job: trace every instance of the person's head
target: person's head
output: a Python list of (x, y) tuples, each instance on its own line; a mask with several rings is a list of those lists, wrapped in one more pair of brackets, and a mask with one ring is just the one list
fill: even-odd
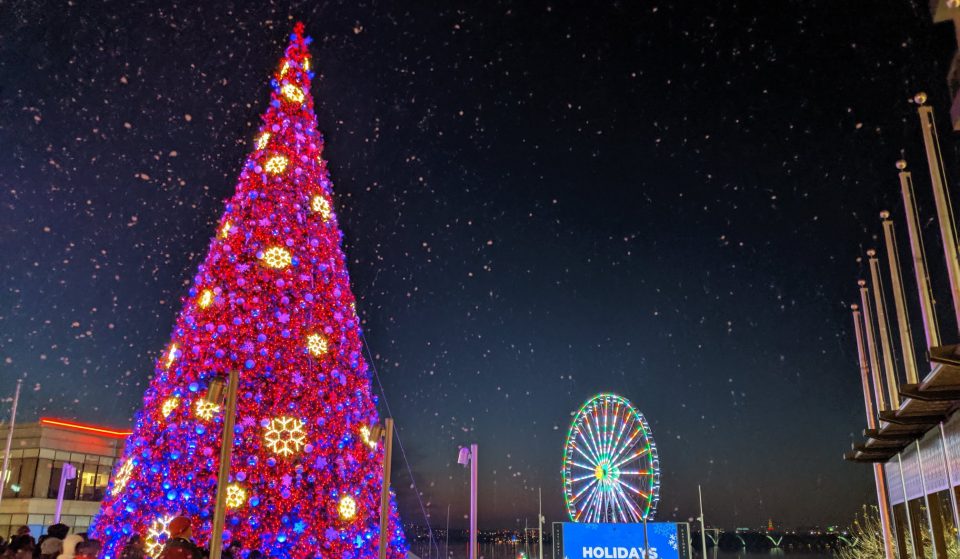
[(28, 535), (32, 532), (31, 531), (29, 527), (24, 525), (19, 527), (16, 532), (16, 536)]
[(87, 557), (94, 558), (98, 556), (101, 549), (101, 545), (99, 541), (95, 539), (89, 539), (78, 544), (76, 547), (75, 553), (77, 557)]
[(32, 539), (26, 538), (21, 538), (21, 543), (17, 551), (27, 553), (27, 552), (32, 553), (35, 547), (34, 543)]
[(50, 526), (47, 531), (48, 535), (51, 537), (62, 539), (66, 537), (69, 532), (70, 528), (66, 525), (61, 523), (57, 523)]
[(127, 545), (135, 547), (143, 547), (143, 540), (139, 534), (132, 534), (127, 541)]
[(192, 535), (192, 524), (189, 518), (182, 516), (178, 516), (171, 520), (168, 526), (168, 531), (171, 538), (180, 538), (189, 539)]

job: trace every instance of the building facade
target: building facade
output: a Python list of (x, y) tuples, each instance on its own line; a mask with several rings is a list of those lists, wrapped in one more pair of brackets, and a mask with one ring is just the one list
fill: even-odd
[(73, 534), (85, 532), (99, 509), (115, 461), (121, 456), (127, 432), (69, 421), (44, 418), (40, 422), (17, 425), (14, 430), (2, 499), (0, 503), (0, 536), (7, 537), (20, 526), (27, 525), (35, 537), (45, 532), (47, 526), (55, 523), (57, 500), (64, 464), (71, 464), (76, 470), (76, 477), (65, 480), (60, 522), (70, 526)]

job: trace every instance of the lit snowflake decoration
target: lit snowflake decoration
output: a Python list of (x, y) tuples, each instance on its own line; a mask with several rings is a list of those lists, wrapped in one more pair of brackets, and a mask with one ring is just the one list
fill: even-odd
[(307, 339), (307, 347), (310, 353), (316, 356), (320, 356), (324, 354), (328, 351), (328, 344), (325, 338), (319, 334), (311, 334)]
[(145, 540), (145, 550), (148, 555), (155, 559), (159, 556), (169, 536), (168, 526), (175, 516), (170, 515), (156, 518), (150, 527), (148, 528)]
[(219, 412), (220, 408), (219, 404), (212, 403), (202, 399), (198, 399), (195, 404), (195, 413), (198, 418), (207, 421), (211, 420), (215, 414)]
[(274, 453), (284, 457), (290, 456), (300, 451), (305, 444), (306, 434), (304, 430), (304, 422), (299, 418), (284, 417), (273, 418), (267, 426), (264, 436), (268, 448)]
[(338, 511), (341, 518), (345, 520), (350, 520), (355, 518), (357, 506), (355, 501), (351, 496), (347, 495), (340, 499), (338, 506)]
[(313, 196), (311, 203), (311, 208), (315, 213), (319, 213), (323, 220), (326, 221), (330, 218), (331, 212), (330, 204), (324, 196), (320, 195)]
[(166, 359), (165, 368), (169, 368), (172, 364), (176, 358), (177, 346), (175, 343), (171, 345)]
[(292, 84), (285, 84), (281, 90), (283, 94), (289, 101), (297, 103), (302, 103), (305, 97), (303, 91), (299, 88)]
[(668, 542), (670, 546), (674, 551), (678, 550), (678, 542), (676, 534), (674, 533), (669, 536)]
[(198, 306), (203, 309), (209, 307), (213, 300), (213, 290), (207, 289), (202, 292), (198, 301)]
[(292, 262), (292, 257), (288, 251), (280, 247), (273, 247), (263, 252), (263, 262), (268, 268), (281, 269), (288, 267)]
[(268, 143), (271, 136), (270, 132), (264, 132), (257, 140), (256, 145), (257, 150), (263, 150)]
[(287, 165), (287, 159), (280, 155), (276, 155), (268, 160), (265, 166), (265, 170), (270, 173), (274, 174), (278, 174), (283, 172)]
[(116, 495), (123, 491), (130, 479), (132, 475), (134, 465), (132, 457), (127, 459), (127, 460), (116, 474), (111, 494)]
[(365, 425), (360, 426), (360, 430), (364, 443), (368, 445), (371, 449), (376, 449), (377, 445), (377, 441), (371, 438), (371, 431), (369, 427)]
[(246, 491), (240, 486), (236, 484), (232, 484), (227, 487), (226, 504), (228, 508), (238, 508), (243, 505), (246, 498)]
[(178, 407), (180, 402), (178, 397), (172, 397), (163, 402), (161, 409), (161, 412), (164, 418), (169, 417), (172, 412)]

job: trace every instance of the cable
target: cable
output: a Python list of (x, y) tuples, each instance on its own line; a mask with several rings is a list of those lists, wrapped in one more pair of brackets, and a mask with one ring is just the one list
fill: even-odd
[[(418, 489), (416, 483), (411, 467), (399, 435), (399, 429), (394, 427), (396, 440), (407, 469), (425, 521), (428, 529), (431, 547), (431, 553), (435, 547), (439, 558), (439, 546), (434, 540), (433, 531)], [(372, 353), (364, 333), (361, 329), (361, 336), (368, 355), (368, 362), (373, 372), (378, 384), (385, 408), (389, 416), (393, 417), (384, 389), (374, 362)]]

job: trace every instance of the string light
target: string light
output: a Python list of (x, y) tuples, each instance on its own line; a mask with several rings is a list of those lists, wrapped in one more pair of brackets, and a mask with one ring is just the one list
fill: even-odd
[(223, 225), (219, 233), (220, 238), (226, 238), (228, 235), (232, 227), (231, 223), (228, 221), (223, 224)]
[(310, 59), (306, 57), (303, 61), (303, 67), (304, 71), (309, 72), (310, 70)]
[(303, 90), (299, 88), (292, 84), (287, 84), (282, 87), (282, 92), (285, 97), (289, 100), (296, 103), (302, 103), (305, 97)]
[(288, 251), (280, 247), (272, 247), (263, 253), (263, 260), (265, 265), (270, 268), (279, 269), (287, 268), (292, 262), (292, 257)]
[(171, 397), (164, 401), (162, 405), (161, 412), (164, 418), (169, 417), (172, 412), (179, 406), (180, 401), (178, 397)]
[(201, 399), (198, 399), (195, 404), (195, 415), (202, 420), (208, 421), (212, 419), (216, 413), (220, 411), (220, 405)]
[(213, 299), (213, 290), (207, 289), (202, 292), (198, 302), (198, 306), (203, 309), (207, 308), (212, 303)]
[(274, 453), (283, 457), (287, 457), (299, 452), (305, 444), (306, 434), (304, 430), (304, 422), (297, 418), (283, 416), (272, 419), (267, 425), (264, 437), (268, 448)]
[(324, 221), (328, 220), (331, 214), (331, 209), (330, 204), (326, 198), (321, 195), (315, 195), (311, 202), (311, 209), (316, 213), (320, 214)]
[(170, 346), (165, 365), (165, 368), (169, 369), (176, 357), (177, 348), (177, 344), (175, 343)]
[(289, 62), (285, 60), (281, 68), (280, 75), (281, 78), (284, 77), (289, 68)]
[(133, 472), (134, 463), (132, 458), (128, 458), (117, 473), (115, 477), (111, 494), (116, 495), (123, 491), (130, 479)]
[(232, 484), (227, 487), (226, 504), (228, 508), (238, 508), (243, 505), (246, 498), (246, 492), (242, 487), (237, 484)]
[(259, 150), (263, 150), (267, 145), (271, 136), (270, 132), (264, 132), (258, 137), (256, 144), (256, 148)]
[(287, 160), (284, 156), (276, 155), (268, 160), (265, 166), (266, 171), (272, 174), (277, 174), (282, 173), (285, 169), (287, 165)]
[(338, 504), (338, 511), (341, 518), (345, 520), (352, 520), (355, 516), (357, 507), (356, 502), (350, 495), (345, 495), (340, 500)]
[(309, 352), (315, 356), (320, 356), (324, 354), (328, 351), (328, 344), (326, 339), (321, 334), (311, 334), (307, 339), (307, 345)]
[(145, 541), (145, 552), (152, 558), (157, 559), (162, 551), (167, 539), (169, 538), (169, 525), (175, 516), (169, 515), (156, 518), (148, 529)]

